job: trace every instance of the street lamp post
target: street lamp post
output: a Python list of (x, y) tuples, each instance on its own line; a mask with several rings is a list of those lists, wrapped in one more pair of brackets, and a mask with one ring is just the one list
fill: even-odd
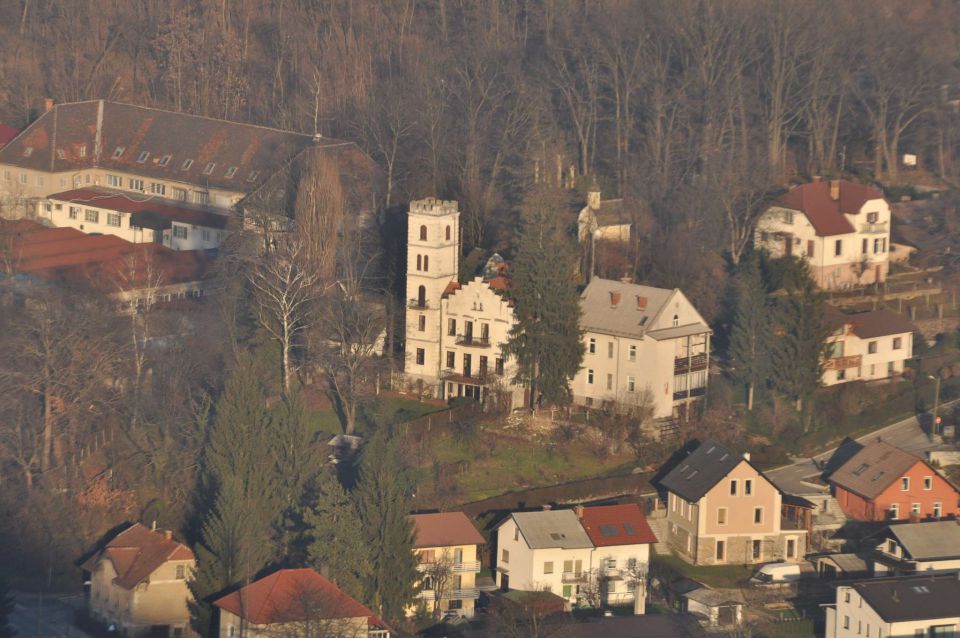
[(928, 379), (935, 380), (935, 392), (934, 403), (932, 413), (932, 434), (937, 435), (940, 423), (940, 419), (938, 415), (939, 404), (941, 384), (941, 379), (939, 375), (936, 376), (928, 375)]

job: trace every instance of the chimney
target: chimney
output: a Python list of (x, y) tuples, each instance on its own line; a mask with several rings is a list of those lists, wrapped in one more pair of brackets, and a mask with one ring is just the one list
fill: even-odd
[(165, 540), (170, 541), (172, 540), (172, 531), (170, 530), (165, 530), (164, 529), (163, 534)]
[(818, 183), (822, 181), (822, 179), (820, 175), (813, 175), (812, 178), (811, 177), (813, 183)]
[(617, 307), (621, 299), (621, 293), (618, 291), (611, 291), (610, 294), (611, 307)]
[(584, 509), (583, 505), (578, 505), (574, 507), (574, 511), (578, 518), (583, 519)]
[(44, 113), (51, 111), (53, 108), (55, 103), (53, 99), (51, 98), (45, 98), (44, 103)]
[(633, 279), (632, 278), (629, 274), (625, 274), (624, 276), (620, 278), (620, 282), (623, 283), (627, 284), (631, 284), (633, 283)]
[(645, 296), (637, 295), (636, 297), (638, 310), (645, 310), (647, 306), (647, 299)]
[(830, 198), (835, 201), (839, 200), (840, 194), (840, 180), (830, 180)]
[(750, 461), (751, 457), (751, 456), (750, 452), (745, 452), (743, 453), (743, 457), (746, 461)]
[(549, 504), (542, 504), (541, 509), (542, 507), (542, 511), (550, 511), (552, 508), (553, 507)]

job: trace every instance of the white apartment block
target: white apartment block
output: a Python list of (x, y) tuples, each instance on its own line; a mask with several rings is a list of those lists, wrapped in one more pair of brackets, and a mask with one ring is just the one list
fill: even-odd
[(868, 186), (844, 180), (834, 180), (829, 182), (817, 181), (793, 187), (762, 215), (756, 226), (754, 240), (755, 245), (766, 250), (774, 257), (794, 256), (806, 259), (816, 284), (825, 289), (841, 289), (885, 281), (889, 266), (890, 236), (890, 208), (880, 191)]
[(708, 380), (711, 329), (680, 290), (663, 289), (623, 282), (594, 278), (581, 295), (581, 327), (586, 348), (582, 366), (572, 382), (574, 401), (582, 405), (597, 407), (616, 404), (626, 410), (652, 407), (654, 418), (685, 418), (705, 397)]
[(823, 384), (827, 386), (857, 380), (869, 381), (887, 379), (903, 373), (905, 361), (912, 357), (913, 334), (915, 327), (910, 322), (891, 310), (884, 309), (855, 313), (846, 313), (827, 305), (826, 320), (832, 332), (827, 341), (827, 352), (823, 367)]

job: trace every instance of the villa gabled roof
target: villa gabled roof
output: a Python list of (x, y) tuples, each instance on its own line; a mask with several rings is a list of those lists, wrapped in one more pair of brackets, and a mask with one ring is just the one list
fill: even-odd
[(960, 524), (955, 520), (944, 520), (913, 523), (892, 524), (884, 531), (884, 535), (895, 538), (903, 548), (906, 555), (913, 560), (955, 559), (960, 557)]
[(660, 480), (660, 485), (689, 502), (699, 501), (703, 496), (742, 462), (748, 462), (744, 457), (731, 451), (721, 444), (707, 439)]
[(194, 555), (190, 548), (172, 539), (172, 535), (161, 530), (151, 530), (141, 524), (137, 523), (118, 534), (83, 564), (84, 569), (92, 572), (104, 560), (110, 560), (116, 573), (115, 583), (126, 589), (132, 589), (142, 582), (149, 579), (151, 574), (168, 561), (194, 561)]
[(444, 512), (442, 513), (416, 514), (410, 517), (414, 524), (414, 547), (419, 548), (485, 544), (485, 540), (464, 512)]
[(516, 512), (511, 515), (530, 549), (555, 548), (568, 549), (593, 548), (592, 542), (583, 528), (577, 515), (573, 510), (547, 510), (549, 511)]
[(584, 507), (582, 511), (581, 524), (595, 547), (656, 543), (657, 539), (638, 505), (634, 503), (616, 505)]
[(856, 493), (867, 499), (876, 498), (913, 466), (925, 461), (884, 441), (875, 441), (868, 444), (828, 477), (829, 481), (843, 488)]
[(844, 214), (858, 214), (863, 205), (868, 201), (876, 199), (883, 199), (883, 193), (877, 189), (870, 186), (839, 179), (839, 198), (834, 200), (831, 196), (831, 181), (811, 182), (793, 187), (778, 200), (775, 205), (780, 207), (803, 212), (813, 226), (818, 236), (829, 236), (853, 233), (854, 228)]

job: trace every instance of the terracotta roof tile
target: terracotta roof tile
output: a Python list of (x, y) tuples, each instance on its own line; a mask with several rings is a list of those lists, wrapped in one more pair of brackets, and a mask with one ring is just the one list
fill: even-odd
[(858, 214), (861, 208), (867, 201), (884, 198), (882, 192), (873, 187), (840, 179), (839, 184), (839, 198), (835, 200), (830, 196), (831, 185), (829, 181), (812, 182), (794, 187), (778, 200), (777, 206), (803, 212), (810, 221), (819, 237), (853, 233), (854, 228), (843, 214)]
[(604, 546), (627, 545), (650, 543), (656, 543), (657, 539), (637, 504), (622, 504), (607, 506), (595, 506), (583, 508), (581, 523), (594, 545), (598, 547)]
[(916, 330), (915, 326), (908, 320), (899, 314), (888, 309), (881, 309), (870, 311), (851, 313), (847, 313), (828, 305), (825, 315), (828, 324), (835, 330), (839, 329), (846, 325), (850, 325), (853, 333), (861, 339), (868, 339), (906, 333), (911, 333)]
[(2, 148), (19, 134), (19, 129), (0, 123), (0, 148)]
[(188, 547), (174, 540), (163, 531), (152, 531), (138, 522), (117, 535), (82, 565), (89, 571), (94, 571), (103, 560), (110, 560), (117, 574), (115, 583), (126, 589), (131, 589), (148, 579), (154, 571), (170, 560), (194, 560), (194, 554)]
[(72, 203), (91, 205), (99, 208), (128, 213), (152, 213), (170, 220), (195, 225), (221, 229), (226, 228), (231, 218), (226, 215), (216, 213), (181, 204), (173, 200), (147, 195), (134, 195), (128, 192), (111, 190), (102, 188), (82, 188), (49, 195), (48, 199)]
[(831, 475), (829, 481), (843, 488), (856, 493), (867, 499), (876, 498), (913, 466), (925, 461), (884, 441), (874, 441), (865, 446)]
[(447, 512), (445, 513), (417, 514), (410, 517), (414, 525), (415, 539), (414, 548), (483, 544), (486, 542), (470, 520), (463, 512)]

